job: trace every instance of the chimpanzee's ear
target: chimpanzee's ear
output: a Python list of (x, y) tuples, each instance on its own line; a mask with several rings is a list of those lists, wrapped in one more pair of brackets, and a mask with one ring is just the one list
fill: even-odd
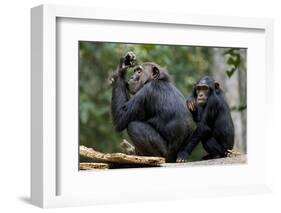
[(160, 78), (160, 71), (158, 67), (157, 66), (153, 66), (152, 71), (152, 77), (155, 81), (156, 80)]
[(215, 81), (214, 85), (215, 83), (215, 90), (219, 90), (220, 88), (220, 84), (219, 83)]

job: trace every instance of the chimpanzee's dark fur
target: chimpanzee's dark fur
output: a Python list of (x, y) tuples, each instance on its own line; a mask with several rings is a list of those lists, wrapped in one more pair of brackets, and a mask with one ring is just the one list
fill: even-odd
[(176, 160), (177, 154), (184, 141), (189, 140), (196, 126), (194, 122), (191, 114), (186, 108), (185, 98), (181, 93), (170, 81), (167, 72), (158, 65), (153, 63), (147, 63), (140, 65), (146, 69), (152, 69), (156, 66), (160, 71), (160, 78), (147, 81), (138, 92), (131, 97), (130, 96), (127, 89), (127, 82), (125, 73), (129, 62), (126, 62), (128, 55), (127, 55), (122, 59), (125, 59), (125, 63), (120, 60), (123, 65), (119, 65), (113, 77), (112, 104), (112, 113), (116, 131), (122, 131), (126, 128), (136, 150), (136, 154), (146, 156), (160, 156), (165, 157), (167, 162), (175, 162)]
[[(192, 137), (191, 140), (178, 155), (177, 161), (186, 161), (197, 144), (201, 141), (203, 146), (209, 155), (206, 156), (202, 159), (209, 159), (221, 157), (225, 157), (227, 153), (227, 150), (232, 150), (234, 143), (234, 127), (229, 108), (226, 102), (222, 91), (219, 87), (215, 88), (215, 82), (210, 76), (205, 76), (198, 81), (196, 85), (197, 85), (201, 82), (206, 82), (209, 87), (209, 94), (207, 102), (205, 107), (196, 106), (196, 110), (192, 113), (194, 120), (197, 124), (197, 128)], [(197, 93), (195, 87), (194, 87), (192, 95), (187, 99), (187, 103), (192, 100), (197, 100)]]

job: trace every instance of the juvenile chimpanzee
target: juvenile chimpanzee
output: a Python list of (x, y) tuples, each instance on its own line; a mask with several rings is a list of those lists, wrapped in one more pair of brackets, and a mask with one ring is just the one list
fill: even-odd
[(234, 127), (229, 108), (224, 98), (223, 92), (220, 88), (219, 83), (214, 81), (211, 77), (205, 76), (198, 81), (194, 86), (192, 95), (188, 98), (186, 103), (188, 108), (191, 112), (194, 120), (197, 124), (197, 128), (194, 133), (191, 139), (183, 149), (178, 153), (177, 162), (184, 162), (188, 159), (196, 145), (201, 141), (204, 148), (209, 154), (202, 159), (210, 159), (224, 157), (227, 155), (228, 150), (232, 150), (234, 143)]
[[(128, 82), (126, 79), (126, 72), (128, 68), (135, 66), (136, 57), (133, 52), (128, 52), (125, 56), (121, 58), (120, 63), (113, 76), (112, 107), (113, 122), (117, 131), (122, 131), (126, 128), (135, 148), (136, 154), (146, 156), (160, 156), (165, 157), (167, 162), (175, 162), (178, 152), (184, 141), (190, 139), (196, 126), (194, 122), (191, 114), (186, 108), (185, 98), (170, 81), (167, 71), (162, 68), (158, 65), (154, 63), (145, 63), (134, 67), (134, 73)], [(131, 98), (129, 93), (132, 94)]]

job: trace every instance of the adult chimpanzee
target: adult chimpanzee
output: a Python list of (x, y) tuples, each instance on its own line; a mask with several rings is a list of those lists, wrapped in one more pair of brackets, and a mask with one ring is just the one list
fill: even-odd
[(223, 92), (220, 88), (219, 83), (214, 81), (211, 77), (205, 76), (198, 81), (194, 86), (192, 95), (187, 99), (187, 106), (191, 112), (194, 120), (197, 124), (197, 128), (194, 133), (191, 139), (184, 148), (183, 150), (178, 153), (177, 162), (185, 162), (189, 157), (191, 153), (198, 143), (201, 141), (204, 148), (209, 154), (202, 159), (210, 159), (224, 157), (227, 155), (228, 151), (232, 149), (234, 144), (234, 127), (229, 108), (224, 98)]
[[(135, 66), (136, 57), (133, 52), (128, 52), (125, 56), (121, 58), (120, 63), (113, 76), (112, 107), (113, 122), (117, 131), (122, 131), (126, 128), (135, 148), (136, 154), (146, 156), (160, 156), (165, 157), (167, 162), (175, 162), (178, 152), (184, 141), (190, 139), (195, 128), (195, 124), (190, 113), (186, 108), (185, 98), (170, 81), (167, 71), (162, 68), (158, 65), (154, 63), (145, 63), (134, 67), (134, 73), (131, 78), (127, 82), (126, 77), (127, 68)], [(131, 98), (129, 93), (132, 94)]]

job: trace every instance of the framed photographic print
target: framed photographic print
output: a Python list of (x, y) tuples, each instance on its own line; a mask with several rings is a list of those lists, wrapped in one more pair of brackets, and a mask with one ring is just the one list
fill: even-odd
[(273, 101), (272, 97), (267, 96), (273, 85), (269, 83), (273, 77), (272, 64), (272, 21), (268, 19), (204, 16), (142, 11), (116, 11), (108, 9), (42, 5), (31, 10), (32, 34), (32, 127), (31, 198), (33, 204), (43, 207), (86, 205), (103, 203), (134, 202), (149, 200), (181, 199), (190, 197), (235, 195), (270, 192), (270, 173), (267, 148), (270, 143), (270, 116), (266, 117), (264, 111)]

